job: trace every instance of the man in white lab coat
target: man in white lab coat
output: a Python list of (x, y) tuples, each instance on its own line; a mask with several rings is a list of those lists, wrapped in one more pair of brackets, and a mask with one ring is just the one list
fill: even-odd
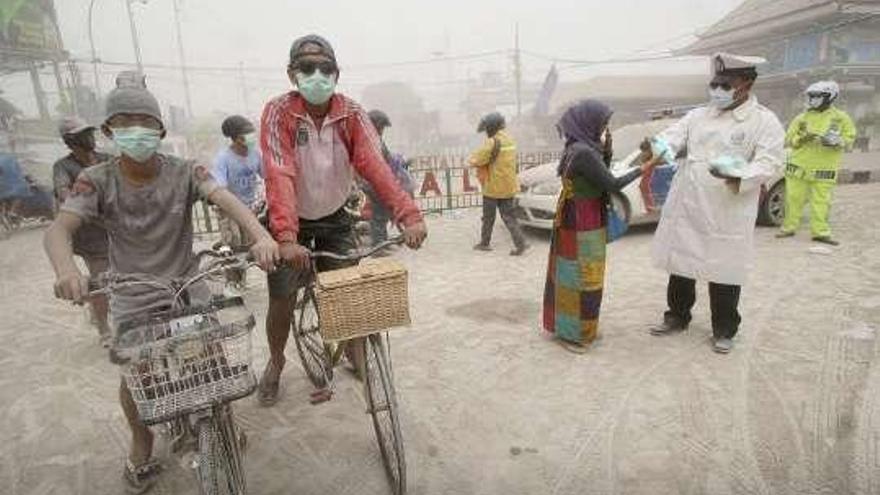
[(730, 353), (741, 319), (738, 309), (741, 290), (750, 268), (753, 254), (753, 236), (762, 185), (783, 166), (784, 129), (775, 114), (760, 104), (751, 92), (761, 58), (719, 54), (712, 57), (713, 77), (709, 86), (710, 104), (692, 111), (654, 140), (655, 153), (668, 153), (672, 158), (686, 151), (688, 157), (680, 161), (654, 240), (653, 255), (655, 265), (670, 274), (667, 292), (668, 309), (661, 324), (650, 329), (653, 335), (665, 335), (686, 329), (692, 317), (691, 310), (696, 301), (695, 280), (708, 281), (713, 332), (713, 351), (720, 353)]

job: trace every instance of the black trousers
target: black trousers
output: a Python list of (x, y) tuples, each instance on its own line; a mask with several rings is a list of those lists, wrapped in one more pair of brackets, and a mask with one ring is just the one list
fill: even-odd
[[(738, 308), (741, 291), (741, 286), (713, 283), (709, 282), (709, 290), (712, 325), (715, 338), (733, 338), (738, 331), (741, 320)], [(664, 316), (667, 322), (686, 325), (690, 323), (692, 316), (691, 311), (696, 301), (696, 280), (674, 275), (670, 275), (667, 291), (667, 302), (669, 309)]]
[(487, 246), (490, 244), (495, 221), (497, 216), (496, 211), (500, 213), (502, 219), (505, 225), (510, 232), (514, 245), (518, 248), (525, 246), (525, 238), (515, 214), (515, 202), (514, 198), (502, 199), (491, 198), (483, 196), (483, 209), (481, 239), (481, 244)]

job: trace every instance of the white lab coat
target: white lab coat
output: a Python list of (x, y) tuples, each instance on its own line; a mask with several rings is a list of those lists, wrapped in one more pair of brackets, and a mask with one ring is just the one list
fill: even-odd
[[(760, 104), (752, 95), (749, 100), (733, 111), (720, 111), (711, 107), (702, 107), (694, 110), (659, 136), (668, 142), (674, 153), (687, 149), (687, 160), (682, 160), (672, 183), (653, 242), (653, 257), (655, 265), (669, 273), (694, 279), (730, 285), (744, 285), (753, 257), (753, 238), (762, 185), (783, 166), (784, 129), (775, 114)], [(741, 158), (745, 164), (739, 192), (734, 193), (724, 180), (712, 176), (709, 171), (709, 161), (724, 155)]]

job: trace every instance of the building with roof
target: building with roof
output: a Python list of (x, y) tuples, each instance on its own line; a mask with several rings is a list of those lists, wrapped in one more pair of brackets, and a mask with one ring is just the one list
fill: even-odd
[(645, 121), (651, 118), (652, 112), (679, 107), (688, 107), (706, 103), (707, 75), (686, 75), (602, 75), (587, 80), (560, 84), (552, 98), (551, 107), (555, 117), (576, 101), (588, 98), (598, 99), (610, 105), (615, 111), (613, 123), (615, 127), (627, 124)]
[(769, 63), (761, 68), (756, 90), (760, 99), (786, 120), (803, 110), (802, 93), (810, 83), (823, 79), (832, 79), (840, 83), (842, 92), (838, 103), (866, 128), (875, 121), (874, 128), (880, 131), (880, 96), (877, 91), (880, 86), (880, 0), (747, 0), (700, 35), (697, 41), (677, 52), (682, 55), (709, 55), (720, 51), (765, 57)]

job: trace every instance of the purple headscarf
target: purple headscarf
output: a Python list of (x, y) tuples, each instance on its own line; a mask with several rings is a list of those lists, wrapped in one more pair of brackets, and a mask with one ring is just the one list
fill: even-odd
[(581, 142), (590, 145), (601, 152), (601, 135), (613, 112), (607, 105), (597, 100), (588, 99), (577, 103), (566, 110), (556, 125), (568, 145), (571, 141)]

